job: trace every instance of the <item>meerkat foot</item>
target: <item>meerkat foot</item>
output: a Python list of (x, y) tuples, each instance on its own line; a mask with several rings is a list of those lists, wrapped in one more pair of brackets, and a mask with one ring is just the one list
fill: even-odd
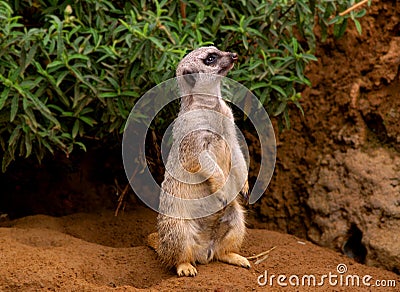
[(234, 265), (239, 266), (246, 268), (250, 268), (250, 264), (248, 260), (244, 257), (238, 254), (234, 253), (229, 253), (219, 256), (218, 259), (219, 261)]
[(192, 276), (192, 277), (197, 275), (197, 270), (192, 264), (188, 263), (182, 263), (177, 266), (177, 272), (178, 276)]

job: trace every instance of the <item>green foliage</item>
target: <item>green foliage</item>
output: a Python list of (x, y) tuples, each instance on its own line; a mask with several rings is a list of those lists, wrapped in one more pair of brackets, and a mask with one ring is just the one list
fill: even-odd
[(173, 76), (177, 63), (188, 51), (200, 46), (213, 44), (224, 50), (236, 51), (241, 57), (239, 64), (230, 76), (254, 91), (271, 115), (278, 117), (282, 125), (290, 126), (289, 113), (289, 104), (294, 104), (301, 110), (299, 88), (310, 83), (304, 73), (305, 66), (316, 59), (313, 53), (316, 43), (313, 31), (316, 15), (325, 39), (328, 35), (328, 27), (333, 24), (336, 37), (343, 35), (349, 17), (355, 22), (357, 29), (361, 30), (357, 19), (365, 14), (365, 9), (340, 18), (336, 14), (354, 4), (355, 0), (337, 1), (276, 0), (224, 1), (171, 0), (155, 1), (133, 0), (129, 1), (85, 0), (80, 1), (34, 0), (30, 1), (0, 2), (0, 140), (3, 172), (17, 156), (28, 157), (33, 154), (40, 161), (47, 152), (64, 151), (67, 155), (77, 147), (85, 149), (87, 139), (105, 140), (110, 135), (122, 133), (126, 119), (136, 100), (153, 86)]

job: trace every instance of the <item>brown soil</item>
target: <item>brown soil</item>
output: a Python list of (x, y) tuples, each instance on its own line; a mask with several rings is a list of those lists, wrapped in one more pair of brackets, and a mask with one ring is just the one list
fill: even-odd
[[(265, 282), (265, 272), (270, 280), (271, 275), (298, 275), (300, 283), (303, 275), (314, 275), (318, 284), (324, 274), (340, 275), (337, 270), (338, 264), (346, 264), (348, 271), (342, 275), (371, 276), (370, 284), (375, 285), (375, 280), (395, 280), (398, 288), (400, 284), (400, 276), (390, 272), (359, 264), (348, 258), (333, 251), (318, 247), (307, 241), (292, 236), (271, 231), (254, 229), (250, 229), (241, 252), (246, 256), (252, 256), (275, 247), (269, 254), (266, 260), (258, 264), (253, 260), (251, 269), (245, 269), (216, 262), (206, 265), (198, 265), (199, 274), (193, 278), (178, 278), (173, 271), (162, 268), (154, 251), (145, 245), (146, 235), (154, 231), (156, 214), (143, 206), (116, 216), (110, 211), (87, 214), (80, 213), (58, 218), (42, 215), (31, 216), (4, 223), (7, 227), (0, 228), (0, 291), (135, 291), (143, 289), (157, 291), (260, 291), (264, 290), (277, 291), (281, 288), (275, 280), (265, 286), (260, 286), (257, 279), (262, 275), (261, 284)], [(346, 286), (345, 277), (342, 284), (330, 285), (326, 278), (323, 291), (371, 291), (371, 287), (364, 286), (360, 282), (360, 287)], [(312, 291), (316, 289), (306, 279), (305, 286), (287, 287), (289, 290)], [(396, 291), (396, 289), (386, 287), (381, 291)]]
[[(307, 203), (309, 198), (313, 174), (319, 167), (324, 158), (337, 152), (345, 152), (349, 150), (366, 151), (377, 148), (384, 148), (400, 157), (400, 16), (400, 1), (374, 1), (366, 16), (360, 20), (363, 32), (360, 36), (351, 22), (344, 37), (338, 40), (330, 38), (324, 43), (318, 45), (316, 55), (319, 61), (310, 64), (307, 75), (311, 80), (313, 87), (304, 90), (302, 104), (305, 114), (304, 118), (292, 112), (292, 129), (277, 135), (278, 154), (275, 173), (267, 192), (260, 201), (252, 208), (258, 219), (265, 223), (254, 226), (282, 231), (302, 237), (307, 237), (308, 230), (313, 226), (314, 215)], [(360, 189), (354, 188), (353, 193), (359, 193)]]

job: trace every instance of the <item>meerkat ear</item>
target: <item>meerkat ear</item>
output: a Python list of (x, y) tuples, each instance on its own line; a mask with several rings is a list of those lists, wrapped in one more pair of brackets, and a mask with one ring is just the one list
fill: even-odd
[(194, 87), (195, 83), (196, 83), (196, 79), (194, 75), (192, 75), (190, 74), (194, 74), (199, 72), (194, 72), (188, 69), (184, 69), (182, 73), (184, 79), (190, 86)]

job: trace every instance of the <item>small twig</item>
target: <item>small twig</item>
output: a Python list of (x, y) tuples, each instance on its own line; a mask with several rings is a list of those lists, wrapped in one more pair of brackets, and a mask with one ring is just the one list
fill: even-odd
[(100, 140), (100, 138), (91, 136), (84, 135), (83, 137), (87, 139), (94, 140)]
[[(267, 255), (277, 247), (276, 246), (272, 247), (272, 248), (257, 255), (248, 257), (246, 258), (249, 260), (257, 259), (263, 256)], [(264, 258), (263, 260), (265, 260)]]
[(370, 0), (364, 0), (362, 1), (358, 3), (357, 3), (351, 7), (344, 11), (340, 13), (339, 12), (339, 16), (343, 16), (351, 12), (361, 6), (368, 2)]
[(269, 256), (268, 254), (266, 255), (262, 258), (257, 260), (254, 264), (255, 265), (257, 265), (266, 260)]
[(159, 29), (164, 31), (167, 35), (172, 44), (175, 45), (176, 43), (171, 34), (168, 30), (164, 25), (160, 25), (159, 28)]
[(279, 19), (284, 17), (294, 6), (295, 8), (296, 3), (294, 3), (289, 7), (288, 8), (284, 13), (280, 14), (278, 18), (279, 18)]
[(180, 1), (180, 11), (182, 19), (183, 19), (182, 22), (183, 25), (186, 25), (186, 3), (185, 3), (182, 1)]
[[(115, 216), (118, 216), (118, 213), (124, 200), (124, 198), (129, 189), (130, 185), (130, 184), (135, 176), (136, 176), (139, 167), (137, 166), (132, 175), (128, 183), (125, 187), (118, 199), (118, 205), (115, 211)], [(119, 188), (118, 184), (117, 187), (118, 188)]]

